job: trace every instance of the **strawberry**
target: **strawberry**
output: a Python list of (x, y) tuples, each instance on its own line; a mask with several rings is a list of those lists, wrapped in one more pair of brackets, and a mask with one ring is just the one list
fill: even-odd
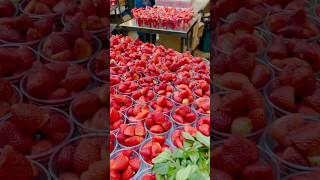
[(31, 154), (39, 154), (49, 150), (53, 147), (53, 145), (50, 141), (46, 140), (41, 140), (35, 144), (32, 148), (31, 150)]
[(254, 68), (251, 74), (251, 79), (250, 79), (252, 83), (256, 88), (260, 88), (262, 87), (270, 80), (271, 76), (271, 71), (265, 65), (261, 64), (257, 64)]
[(140, 154), (145, 158), (147, 159), (151, 159), (152, 157), (151, 146), (149, 147), (145, 147), (140, 150)]
[(216, 78), (216, 82), (220, 85), (226, 88), (232, 89), (235, 90), (240, 90), (243, 84), (250, 82), (248, 78), (248, 77), (243, 74), (235, 72), (227, 72), (222, 75)]
[(214, 172), (213, 175), (213, 180), (235, 180), (231, 175), (226, 172), (222, 170), (216, 169), (214, 169), (215, 174)]
[(9, 17), (13, 16), (16, 11), (16, 8), (12, 1), (8, 0), (3, 0), (2, 2), (1, 0), (0, 7), (0, 17)]
[(19, 128), (24, 131), (29, 133), (33, 133), (40, 129), (42, 127), (47, 123), (49, 119), (49, 115), (48, 110), (44, 109), (32, 104), (21, 103), (17, 103), (19, 104), (16, 104), (11, 107), (11, 111), (13, 116), (13, 118), (12, 122)]
[(293, 87), (289, 86), (283, 86), (279, 88), (272, 91), (270, 95), (270, 98), (272, 102), (273, 103), (277, 106), (281, 108), (291, 112), (295, 112), (296, 111), (295, 98), (295, 92)]
[(51, 114), (50, 112), (50, 116), (47, 123), (43, 126), (41, 130), (44, 134), (48, 135), (55, 132), (69, 132), (70, 128), (70, 125), (67, 120), (62, 114), (53, 113)]
[(145, 138), (137, 136), (131, 136), (133, 137), (126, 138), (124, 142), (125, 145), (128, 146), (134, 146), (140, 144), (143, 140)]
[(20, 31), (21, 32), (26, 32), (28, 29), (33, 27), (34, 23), (32, 19), (32, 18), (25, 14), (22, 14), (20, 15), (15, 18), (15, 22), (14, 27), (15, 29)]
[(195, 136), (197, 132), (197, 129), (194, 128), (188, 125), (189, 126), (185, 126), (184, 128), (185, 132), (189, 133), (191, 136)]
[(52, 55), (51, 58), (52, 60), (62, 62), (71, 61), (75, 59), (74, 56), (74, 55), (71, 50), (67, 49), (66, 49)]
[(242, 114), (244, 111), (244, 107), (242, 103), (245, 100), (243, 99), (248, 99), (246, 98), (248, 97), (244, 98), (245, 97), (241, 91), (235, 91), (227, 94), (223, 97), (223, 100), (220, 108), (219, 109), (224, 112), (229, 116), (233, 118), (238, 116)]
[(150, 129), (151, 132), (154, 133), (163, 133), (164, 131), (163, 127), (160, 125), (153, 125)]
[(34, 9), (34, 13), (36, 14), (43, 15), (47, 14), (51, 14), (51, 10), (50, 9), (46, 4), (39, 2), (38, 1), (35, 5)]
[(63, 99), (68, 98), (70, 95), (68, 91), (66, 89), (62, 88), (59, 88), (55, 90), (50, 93), (49, 94), (47, 98), (48, 100), (52, 100)]
[(70, 91), (75, 91), (75, 92), (79, 91), (83, 89), (89, 84), (90, 80), (90, 76), (88, 72), (81, 66), (79, 65), (73, 64), (69, 66), (66, 74), (65, 79), (63, 79), (61, 83), (63, 87)]
[(123, 171), (121, 175), (121, 179), (125, 180), (123, 179), (129, 179), (134, 176), (134, 172), (135, 173), (132, 167), (131, 166), (127, 166), (127, 168)]
[(253, 56), (248, 54), (248, 53), (245, 49), (241, 48), (237, 48), (236, 50), (233, 50), (232, 55), (231, 53), (228, 63), (227, 61), (228, 66), (229, 67), (227, 67), (229, 71), (234, 72), (241, 73), (246, 75), (250, 75), (253, 69), (255, 64), (255, 60)]
[(69, 132), (56, 132), (51, 134), (48, 136), (48, 137), (53, 144), (55, 145), (60, 144), (63, 140), (67, 139), (66, 138), (69, 134)]
[(164, 114), (161, 112), (155, 111), (153, 114), (154, 121), (156, 124), (160, 124), (164, 123), (166, 119), (165, 118)]
[[(76, 117), (81, 121), (83, 121), (92, 117), (96, 111), (97, 112), (100, 109), (101, 105), (100, 99), (99, 98), (96, 94), (88, 92), (79, 96), (76, 98), (75, 99), (72, 104), (72, 111), (75, 116)], [(112, 117), (111, 115), (110, 117)]]
[(21, 178), (22, 175), (24, 180), (30, 180), (34, 179), (33, 170), (33, 168), (30, 161), (23, 156), (22, 154), (15, 150), (10, 146), (5, 146), (2, 150), (2, 152), (0, 158), (1, 162), (0, 171), (0, 178), (3, 179), (17, 179)]
[(211, 162), (211, 166), (214, 168), (222, 169), (223, 167), (223, 161), (222, 156), (223, 158), (222, 154), (223, 146), (216, 146), (218, 147), (214, 147), (212, 151)]
[(75, 171), (79, 173), (81, 173), (87, 170), (90, 164), (100, 159), (100, 147), (93, 145), (91, 140), (87, 139), (81, 139), (75, 150), (75, 152), (73, 156), (73, 166)]
[(68, 145), (68, 146), (63, 147), (61, 151), (59, 153), (56, 160), (57, 164), (58, 167), (64, 170), (71, 170), (73, 166), (73, 156), (75, 152), (76, 147), (72, 145)]
[(9, 81), (2, 78), (0, 78), (0, 100), (2, 101), (6, 101), (13, 95), (14, 91), (14, 90), (10, 82)]
[(128, 136), (134, 136), (135, 134), (135, 127), (133, 126), (127, 126), (124, 130), (124, 134)]
[(247, 116), (251, 121), (253, 128), (254, 132), (255, 131), (259, 130), (265, 127), (267, 123), (266, 117), (264, 109), (258, 108), (256, 108), (249, 112)]
[(239, 136), (232, 136), (232, 137), (226, 140), (223, 145), (223, 151), (222, 155), (223, 163), (223, 169), (227, 172), (231, 174), (236, 174), (242, 171), (245, 166), (253, 162), (257, 161), (259, 157), (259, 153), (258, 148), (257, 148), (255, 143), (243, 137)]
[(152, 138), (152, 142), (157, 142), (161, 144), (163, 144), (165, 142), (165, 138), (162, 136), (153, 136)]
[(210, 136), (210, 126), (207, 124), (202, 124), (198, 126), (198, 130), (204, 135), (206, 136)]
[(120, 173), (118, 171), (112, 170), (110, 172), (110, 180), (120, 180), (121, 178)]
[(132, 168), (133, 170), (137, 172), (140, 168), (140, 162), (141, 162), (139, 158), (133, 158), (129, 160), (129, 164)]
[(264, 103), (264, 99), (260, 92), (250, 83), (248, 83), (243, 85), (241, 91), (243, 95), (244, 99), (245, 106), (247, 110), (251, 110), (256, 108), (260, 108), (264, 109), (265, 108)]
[(290, 146), (288, 147), (282, 152), (281, 157), (284, 160), (297, 165), (308, 166), (308, 162), (304, 157), (296, 148)]
[(70, 49), (69, 45), (66, 39), (64, 38), (62, 33), (53, 33), (49, 35), (45, 41), (42, 47), (42, 51), (45, 55), (49, 57), (52, 55), (67, 49)]
[(26, 41), (31, 41), (38, 40), (42, 38), (42, 34), (36, 29), (34, 28), (30, 28), (27, 30), (26, 37)]
[(274, 179), (275, 175), (272, 168), (271, 169), (270, 165), (261, 163), (262, 162), (257, 162), (245, 167), (241, 175), (242, 180), (243, 179), (250, 180), (262, 179), (260, 180), (267, 180)]
[(135, 127), (135, 133), (134, 131), (135, 135), (140, 136), (144, 136), (146, 132), (145, 133), (145, 129), (142, 123), (140, 122), (138, 122)]
[(132, 154), (132, 150), (130, 149), (124, 149), (126, 150), (122, 150), (121, 153), (129, 158), (130, 158)]
[(156, 180), (156, 178), (155, 174), (144, 174), (141, 179), (142, 180)]
[(222, 111), (220, 112), (216, 112), (214, 113), (215, 115), (213, 119), (213, 125), (214, 123), (213, 129), (217, 131), (224, 132), (229, 132), (231, 127), (232, 119), (233, 118), (230, 118), (227, 114)]
[[(100, 108), (95, 114), (91, 120), (91, 128), (99, 130), (103, 130), (107, 129), (107, 125), (106, 121), (107, 117), (107, 110), (104, 106), (104, 108)], [(119, 121), (120, 123), (122, 122), (120, 121)]]
[(10, 42), (20, 42), (24, 41), (23, 35), (18, 31), (16, 30), (3, 25), (0, 25), (0, 39), (3, 40)]
[(161, 125), (164, 129), (164, 131), (167, 131), (171, 129), (172, 123), (173, 122), (167, 121), (161, 124)]
[(80, 177), (80, 180), (93, 179), (107, 179), (108, 176), (107, 165), (108, 167), (107, 162), (108, 164), (107, 160), (99, 160), (101, 161), (92, 162), (94, 163), (90, 164), (88, 170), (82, 173)]
[(82, 38), (77, 38), (75, 41), (73, 49), (73, 53), (74, 53), (76, 58), (79, 59), (85, 59), (90, 57), (92, 53), (93, 50), (91, 46), (87, 41)]
[(77, 174), (70, 172), (64, 172), (60, 174), (59, 177), (60, 180), (79, 180), (79, 176)]
[(312, 106), (312, 108), (313, 108), (318, 112), (320, 112), (320, 90), (318, 87), (318, 89), (314, 91), (312, 95), (309, 96), (304, 98), (305, 102)]
[(64, 63), (60, 62), (62, 63), (49, 63), (45, 64), (46, 68), (47, 68), (55, 73), (55, 77), (59, 80), (63, 79), (64, 78), (68, 68), (69, 64), (68, 63)]

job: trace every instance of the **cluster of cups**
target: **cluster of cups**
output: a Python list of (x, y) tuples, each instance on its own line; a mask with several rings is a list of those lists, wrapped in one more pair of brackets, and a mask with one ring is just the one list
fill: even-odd
[[(269, 130), (270, 124), (279, 118), (292, 113), (275, 105), (270, 99), (271, 87), (274, 81), (281, 70), (270, 62), (270, 59), (267, 54), (266, 49), (271, 46), (272, 40), (280, 36), (270, 31), (266, 23), (271, 15), (278, 14), (284, 14), (291, 15), (294, 11), (279, 9), (263, 3), (267, 15), (261, 18), (256, 24), (254, 33), (257, 37), (262, 39), (266, 44), (264, 50), (255, 54), (257, 63), (265, 65), (272, 73), (271, 79), (262, 87), (258, 89), (264, 97), (265, 109), (267, 121), (266, 127), (258, 131), (246, 135), (246, 138), (250, 139), (256, 142), (260, 151), (260, 160), (270, 165), (273, 169), (277, 180), (288, 180), (293, 177), (298, 176), (302, 176), (311, 172), (320, 172), (320, 167), (310, 167), (294, 164), (283, 159), (273, 151), (277, 144), (277, 143), (271, 136)], [(320, 29), (320, 17), (315, 13), (315, 8), (319, 3), (316, 1), (308, 1), (305, 10), (308, 14), (308, 18)], [(223, 143), (224, 139), (227, 139), (233, 134), (220, 132), (212, 129), (213, 135), (213, 144), (216, 145)], [(217, 44), (216, 36), (213, 36), (213, 43), (212, 47), (213, 53), (212, 61), (214, 62), (217, 57), (222, 54), (229, 54), (232, 52), (227, 52)], [(222, 86), (212, 80), (214, 92), (220, 95), (223, 95), (234, 90)], [(320, 42), (319, 35), (306, 39), (301, 39), (307, 42)], [(216, 27), (221, 27), (219, 26), (232, 22), (226, 18), (221, 18)], [(320, 120), (319, 116), (309, 117), (304, 117), (305, 120), (316, 121)], [(319, 72), (316, 72), (316, 79), (319, 80)], [(213, 30), (215, 35), (217, 34), (217, 31)], [(290, 38), (283, 38), (286, 40), (290, 40)]]
[[(55, 158), (62, 148), (70, 144), (77, 143), (81, 138), (102, 137), (108, 138), (107, 131), (102, 132), (94, 129), (90, 129), (84, 134), (80, 133), (79, 123), (75, 117), (71, 116), (68, 108), (72, 102), (73, 99), (80, 94), (85, 93), (86, 91), (95, 87), (101, 86), (107, 83), (106, 78), (102, 78), (96, 75), (94, 71), (95, 67), (95, 59), (99, 52), (104, 46), (106, 39), (107, 28), (90, 32), (94, 35), (93, 44), (93, 49), (94, 51), (89, 58), (74, 61), (70, 61), (70, 63), (84, 65), (91, 76), (91, 81), (87, 88), (80, 92), (67, 98), (55, 100), (43, 100), (32, 96), (26, 92), (25, 85), (29, 70), (16, 76), (4, 77), (2, 78), (9, 80), (13, 85), (18, 101), (16, 102), (31, 102), (45, 108), (58, 113), (66, 117), (70, 126), (70, 131), (68, 135), (61, 143), (42, 153), (33, 155), (28, 155), (26, 156), (38, 170), (38, 176), (34, 178), (41, 180), (59, 179), (57, 174), (55, 172)], [(0, 48), (5, 47), (18, 47), (25, 46), (32, 50), (35, 60), (47, 63), (50, 62), (56, 62), (44, 56), (41, 50), (46, 37), (44, 37), (36, 41), (26, 42), (7, 42), (0, 39)], [(54, 30), (59, 30), (66, 24), (63, 20), (63, 14), (59, 13), (43, 15), (30, 14), (24, 11), (24, 8), (29, 1), (28, 0), (24, 0), (18, 3), (14, 17), (24, 13), (35, 19), (40, 19), (48, 17), (54, 17), (55, 21), (55, 25)], [(0, 117), (0, 122), (5, 120), (12, 116), (9, 114)]]

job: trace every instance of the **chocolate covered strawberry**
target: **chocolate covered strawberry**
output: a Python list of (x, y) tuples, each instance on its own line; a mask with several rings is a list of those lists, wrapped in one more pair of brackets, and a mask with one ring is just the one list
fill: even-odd
[(169, 131), (173, 125), (169, 117), (161, 112), (159, 111), (155, 111), (150, 113), (148, 113), (150, 114), (146, 117), (145, 122), (146, 127), (150, 133), (155, 134), (161, 134), (165, 133)]
[(197, 129), (191, 126), (187, 125), (188, 126), (183, 126), (176, 129), (171, 133), (171, 140), (174, 146), (178, 147), (176, 148), (182, 148), (183, 146), (183, 142), (184, 144), (185, 139), (182, 134), (185, 133), (185, 132), (194, 137), (198, 131)]
[(174, 105), (173, 101), (168, 98), (165, 96), (158, 96), (155, 100), (151, 101), (150, 104), (151, 108), (155, 111), (159, 111), (165, 113), (170, 113), (174, 106)]
[(117, 141), (118, 141), (120, 145), (128, 147), (136, 146), (142, 143), (142, 142), (145, 138), (146, 132), (145, 128), (142, 122), (138, 122), (136, 123), (128, 124), (124, 124), (120, 125), (120, 130), (118, 134), (117, 135)]
[(178, 124), (190, 124), (196, 121), (197, 117), (196, 113), (193, 111), (192, 111), (191, 107), (190, 107), (186, 105), (179, 105), (181, 106), (177, 106), (177, 108), (173, 111), (171, 115), (173, 120)]
[(173, 92), (172, 98), (177, 104), (188, 105), (192, 103), (194, 99), (193, 96), (191, 89), (186, 85), (182, 84), (178, 85), (177, 86), (177, 91)]
[(121, 150), (117, 152), (115, 156), (110, 161), (110, 179), (112, 180), (121, 179), (128, 180), (132, 178), (140, 169), (140, 167), (142, 164), (137, 153), (136, 152), (129, 149), (124, 149), (126, 150)]
[(162, 152), (167, 149), (171, 150), (170, 149), (169, 145), (167, 145), (165, 141), (165, 137), (159, 136), (155, 136), (147, 140), (146, 141), (143, 146), (142, 145), (139, 151), (139, 152), (145, 162), (152, 165), (153, 164), (152, 159), (156, 157)]
[(9, 113), (10, 111), (11, 106), (22, 101), (22, 98), (17, 88), (14, 86), (8, 81), (4, 79), (0, 78), (0, 118), (1, 118)]
[(172, 94), (174, 90), (174, 87), (169, 83), (164, 81), (162, 82), (161, 82), (157, 85), (154, 86), (154, 89), (155, 93), (161, 96), (171, 97)]
[(135, 104), (127, 110), (127, 117), (130, 122), (144, 121), (144, 120), (148, 115), (150, 111), (150, 107), (146, 104)]
[(193, 104), (193, 106), (198, 114), (202, 115), (203, 114), (210, 114), (210, 99), (208, 98), (199, 98), (195, 100)]
[(149, 102), (154, 99), (155, 94), (154, 93), (152, 89), (148, 87), (143, 87), (139, 89), (132, 92), (132, 97), (136, 102), (141, 103), (145, 103)]

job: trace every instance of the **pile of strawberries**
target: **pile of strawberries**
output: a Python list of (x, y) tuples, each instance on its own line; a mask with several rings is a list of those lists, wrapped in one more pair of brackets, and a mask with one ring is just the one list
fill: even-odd
[[(219, 0), (211, 7), (215, 13), (212, 20), (215, 26), (213, 38), (215, 55), (212, 59), (214, 69), (213, 122), (214, 147), (213, 156), (214, 179), (263, 179), (270, 180), (282, 178), (287, 179), (309, 179), (318, 177), (319, 159), (319, 138), (318, 127), (320, 98), (319, 81), (318, 77), (320, 60), (318, 35), (320, 26), (318, 21), (320, 9), (318, 2), (294, 0), (286, 1), (270, 0), (256, 1), (252, 0), (244, 1)], [(200, 131), (207, 126), (206, 120), (199, 120), (195, 127)], [(258, 149), (253, 142), (261, 144)], [(268, 156), (263, 155), (264, 151), (268, 152)], [(306, 173), (307, 169), (315, 172)]]

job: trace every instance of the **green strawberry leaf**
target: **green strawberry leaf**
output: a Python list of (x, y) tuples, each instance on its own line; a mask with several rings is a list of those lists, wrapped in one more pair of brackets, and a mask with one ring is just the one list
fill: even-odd
[(191, 176), (192, 172), (192, 167), (193, 166), (189, 165), (188, 166), (179, 170), (176, 175), (176, 180), (186, 180)]
[(158, 163), (168, 162), (166, 161), (171, 160), (171, 151), (166, 149), (166, 150), (161, 153), (155, 158), (151, 161), (155, 164)]
[(188, 153), (189, 157), (193, 163), (196, 163), (198, 161), (199, 157), (199, 153), (196, 151), (189, 151)]
[(167, 163), (156, 163), (158, 164), (154, 164), (152, 170), (153, 173), (161, 175), (166, 175), (168, 171), (168, 167), (169, 168)]
[(197, 139), (199, 141), (205, 145), (205, 146), (210, 147), (210, 138), (206, 136), (205, 136), (199, 132), (197, 132), (195, 136)]
[(188, 140), (195, 141), (194, 137), (193, 137), (187, 132), (183, 132), (182, 135), (184, 138)]

